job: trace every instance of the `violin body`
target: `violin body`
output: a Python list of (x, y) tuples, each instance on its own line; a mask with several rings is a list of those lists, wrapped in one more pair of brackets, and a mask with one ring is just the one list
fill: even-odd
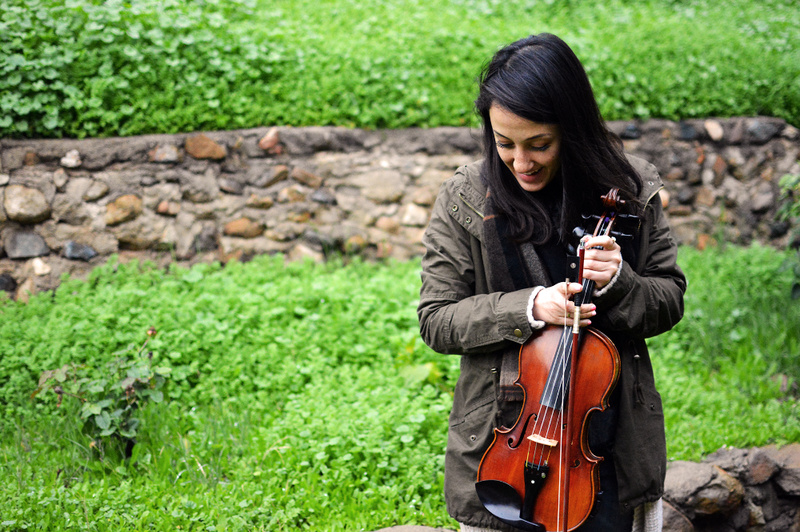
[[(561, 327), (547, 326), (520, 348), (519, 377), (515, 384), (521, 387), (525, 395), (523, 409), (513, 427), (495, 429), (495, 438), (481, 460), (476, 487), (479, 496), (487, 509), (508, 524), (521, 529), (539, 532), (573, 530), (588, 518), (595, 500), (599, 484), (599, 473), (597, 466), (602, 459), (589, 450), (587, 429), (591, 413), (607, 409), (609, 397), (619, 375), (619, 354), (611, 339), (595, 329), (583, 329), (574, 380), (582, 385), (572, 394), (573, 436), (562, 441), (565, 435), (562, 429), (568, 424), (561, 410), (543, 404), (542, 391), (548, 388), (548, 377), (564, 334)], [(565, 502), (568, 506), (566, 527), (560, 521), (562, 497), (560, 481), (563, 467), (569, 467), (569, 496)], [(535, 475), (537, 486), (533, 487), (533, 480), (526, 477), (526, 464), (528, 473)], [(537, 467), (531, 473), (531, 463)]]

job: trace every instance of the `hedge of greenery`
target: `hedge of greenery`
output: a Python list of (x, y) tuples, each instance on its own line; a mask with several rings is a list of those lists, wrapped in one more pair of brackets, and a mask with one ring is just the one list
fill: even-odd
[(800, 7), (792, 0), (451, 0), (374, 0), (367, 5), (358, 0), (276, 2), (267, 0), (0, 0), (0, 137), (106, 136), (279, 125), (337, 125), (370, 128), (475, 124), (472, 109), (476, 76), (481, 66), (499, 46), (527, 34), (547, 31), (562, 35), (584, 61), (606, 119), (662, 117), (673, 119), (711, 116), (772, 115), (800, 126)]

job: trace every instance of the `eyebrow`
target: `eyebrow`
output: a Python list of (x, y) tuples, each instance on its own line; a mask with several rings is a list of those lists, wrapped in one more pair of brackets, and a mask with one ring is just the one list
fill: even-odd
[[(528, 141), (537, 139), (545, 137), (550, 137), (553, 135), (549, 133), (541, 133), (543, 134), (534, 135), (524, 140)], [(508, 136), (504, 135), (496, 130), (493, 129), (493, 133), (506, 139), (511, 140)]]

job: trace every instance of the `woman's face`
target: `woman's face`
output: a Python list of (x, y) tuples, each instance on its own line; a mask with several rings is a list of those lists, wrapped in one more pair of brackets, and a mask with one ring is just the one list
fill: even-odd
[(530, 192), (540, 191), (555, 178), (560, 167), (560, 147), (561, 137), (560, 128), (556, 125), (533, 122), (512, 113), (494, 103), (489, 111), (490, 120), (499, 156), (512, 173), (523, 190)]

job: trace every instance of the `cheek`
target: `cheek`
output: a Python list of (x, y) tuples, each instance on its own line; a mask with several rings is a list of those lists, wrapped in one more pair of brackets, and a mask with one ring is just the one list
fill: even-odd
[(503, 163), (507, 166), (511, 165), (513, 161), (513, 156), (511, 156), (507, 153), (506, 152), (501, 150), (497, 150), (498, 156)]
[(550, 151), (541, 155), (539, 159), (540, 164), (544, 166), (548, 166), (552, 167), (554, 166), (558, 166), (560, 161), (558, 149), (553, 151)]

